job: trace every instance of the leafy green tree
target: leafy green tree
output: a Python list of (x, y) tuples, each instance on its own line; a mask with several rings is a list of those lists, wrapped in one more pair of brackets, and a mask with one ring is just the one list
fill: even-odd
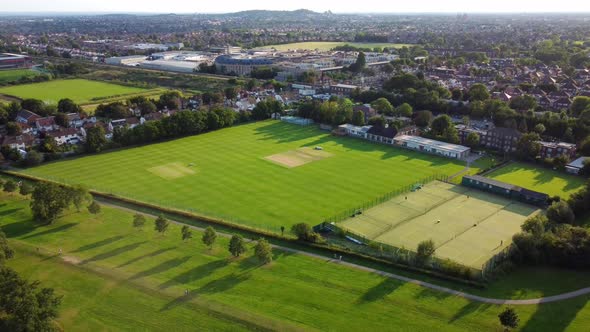
[(523, 96), (518, 96), (511, 99), (510, 102), (510, 107), (516, 110), (532, 110), (536, 108), (537, 106), (537, 102), (535, 98), (529, 95), (521, 95)]
[(12, 180), (8, 180), (3, 186), (3, 190), (10, 193), (15, 192), (18, 188), (18, 186), (16, 182)]
[(540, 123), (536, 125), (535, 126), (533, 130), (538, 134), (541, 135), (546, 131), (546, 127), (541, 123)]
[(101, 207), (97, 202), (93, 200), (92, 202), (87, 208), (89, 212), (89, 213), (93, 214), (97, 215), (96, 214), (100, 213), (101, 209)]
[(176, 110), (180, 108), (180, 100), (182, 97), (181, 93), (178, 91), (168, 91), (160, 96), (159, 100), (159, 104), (161, 108), (166, 108), (170, 110)]
[(57, 108), (58, 112), (63, 113), (79, 113), (81, 110), (80, 106), (79, 106), (73, 101), (70, 99), (67, 98), (59, 100)]
[(476, 83), (471, 86), (469, 90), (469, 100), (472, 101), (482, 101), (486, 100), (490, 98), (490, 95), (488, 90), (486, 86), (480, 83)]
[(69, 199), (73, 204), (76, 208), (79, 213), (82, 207), (86, 202), (90, 201), (92, 197), (89, 193), (87, 188), (81, 185), (75, 185), (77, 186), (67, 188), (67, 192), (69, 196)]
[(156, 112), (157, 111), (157, 107), (155, 103), (150, 100), (143, 100), (145, 101), (141, 101), (137, 106), (141, 113), (141, 115), (144, 115)]
[(162, 234), (166, 232), (168, 228), (169, 224), (169, 222), (166, 218), (161, 215), (155, 220), (155, 230), (158, 232)]
[(567, 202), (563, 200), (558, 201), (560, 202), (555, 202), (547, 209), (546, 213), (548, 220), (554, 223), (561, 224), (571, 224), (575, 221), (575, 216), (572, 210)]
[(86, 130), (86, 138), (85, 147), (87, 152), (93, 153), (100, 152), (106, 144), (107, 142), (105, 135), (105, 131), (103, 127), (99, 126), (95, 126)]
[(238, 94), (238, 92), (236, 88), (232, 87), (226, 87), (224, 91), (225, 97), (230, 100), (236, 99)]
[(435, 251), (435, 245), (433, 240), (429, 239), (430, 240), (425, 240), (419, 243), (417, 247), (416, 257), (421, 263), (428, 261)]
[(479, 146), (480, 142), (480, 137), (477, 133), (473, 132), (470, 132), (465, 139), (465, 143), (468, 147), (473, 148)]
[(352, 124), (358, 126), (364, 126), (365, 122), (365, 117), (364, 112), (360, 110), (357, 110), (353, 112), (352, 120)]
[(415, 112), (414, 123), (416, 126), (421, 127), (425, 127), (429, 126), (432, 121), (432, 113), (429, 111), (417, 111), (419, 112)]
[(27, 182), (23, 182), (20, 186), (20, 188), (19, 193), (24, 196), (31, 194), (33, 192), (34, 188), (31, 184)]
[(57, 184), (41, 182), (36, 185), (32, 194), (30, 206), (34, 219), (39, 222), (50, 224), (70, 205), (70, 197), (65, 189)]
[(217, 237), (216, 231), (210, 226), (208, 226), (205, 230), (202, 237), (202, 241), (205, 245), (211, 249), (215, 242)]
[[(14, 257), (14, 252), (12, 248), (8, 245), (8, 241), (4, 232), (0, 229), (0, 267), (6, 259), (10, 259)], [(1, 322), (1, 317), (0, 320)]]
[(521, 159), (528, 160), (534, 160), (539, 153), (541, 148), (539, 141), (540, 139), (538, 133), (529, 133), (521, 136), (517, 143), (516, 151), (518, 155)]
[(187, 241), (192, 238), (192, 232), (188, 225), (184, 225), (181, 229), (181, 235), (182, 241)]
[(514, 328), (518, 327), (519, 322), (519, 318), (517, 314), (513, 308), (508, 307), (498, 315), (501, 324), (505, 329)]
[(440, 115), (438, 116), (432, 121), (431, 126), (431, 130), (433, 135), (438, 136), (442, 136), (445, 132), (447, 130), (451, 127), (453, 127), (452, 119), (447, 115), (445, 113), (444, 115)]
[(145, 225), (147, 221), (144, 215), (138, 213), (133, 216), (133, 220), (132, 224), (134, 228), (141, 230)]
[(383, 114), (388, 116), (392, 116), (394, 112), (394, 109), (390, 102), (387, 99), (382, 97), (372, 102), (371, 105), (379, 114)]
[(578, 96), (574, 98), (570, 108), (571, 115), (578, 117), (582, 112), (588, 109), (590, 109), (590, 97), (584, 96)]
[(22, 134), (22, 129), (19, 123), (15, 122), (8, 122), (6, 125), (6, 131), (9, 136), (17, 136)]
[(45, 112), (45, 105), (43, 101), (36, 99), (25, 99), (21, 101), (21, 105), (22, 109), (28, 110), (32, 112), (40, 115), (43, 116)]
[(374, 127), (379, 128), (385, 128), (386, 122), (385, 118), (382, 116), (374, 116), (370, 118), (369, 119), (368, 124)]
[(243, 237), (239, 235), (233, 235), (231, 239), (230, 240), (229, 247), (229, 251), (234, 257), (238, 257), (242, 254), (246, 252), (247, 250)]
[(260, 239), (259, 239), (254, 249), (255, 250), (255, 254), (258, 258), (261, 263), (266, 264), (270, 263), (272, 260), (272, 248), (268, 241), (266, 239), (262, 238)]
[(411, 117), (413, 113), (413, 109), (411, 105), (407, 103), (404, 103), (397, 107), (396, 112), (399, 116), (407, 117)]

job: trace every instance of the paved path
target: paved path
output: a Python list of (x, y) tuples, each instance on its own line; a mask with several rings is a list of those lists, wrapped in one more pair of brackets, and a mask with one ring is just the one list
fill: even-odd
[[(442, 292), (477, 302), (501, 305), (531, 305), (561, 301), (588, 294), (590, 294), (590, 287), (577, 290), (552, 296), (533, 299), (521, 299), (523, 300), (489, 298), (463, 292), (452, 289), (427, 282), (399, 275), (352, 263), (309, 252), (272, 244), (272, 247), (284, 251), (298, 254), (323, 260), (355, 269), (377, 274), (386, 277), (409, 283), (433, 290)], [(146, 213), (114, 204), (105, 202), (104, 200), (96, 199), (103, 205), (133, 213), (139, 213), (152, 218), (157, 218), (157, 216), (149, 213)], [(190, 225), (187, 225), (191, 228), (200, 231), (204, 231), (204, 228)], [(231, 234), (217, 232), (217, 234), (223, 237), (230, 238)], [(173, 220), (169, 220), (173, 223), (183, 226), (187, 224)]]

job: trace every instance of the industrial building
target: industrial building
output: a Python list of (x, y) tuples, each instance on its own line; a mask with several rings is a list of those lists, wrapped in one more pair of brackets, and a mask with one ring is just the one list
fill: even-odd
[(221, 74), (226, 74), (242, 76), (246, 76), (250, 74), (253, 69), (261, 67), (267, 67), (272, 66), (274, 62), (270, 59), (266, 58), (256, 58), (240, 56), (222, 55), (215, 59), (215, 64), (217, 72)]
[(112, 57), (105, 59), (105, 63), (111, 65), (116, 65), (135, 66), (139, 64), (147, 59), (147, 57), (143, 55), (134, 55), (130, 56)]
[(574, 160), (568, 164), (567, 164), (565, 168), (568, 173), (578, 175), (583, 168), (584, 168), (584, 164), (588, 158), (583, 156)]
[(155, 60), (153, 61), (144, 61), (138, 65), (142, 68), (156, 70), (176, 72), (185, 73), (193, 73), (198, 66), (199, 63), (196, 62), (182, 61)]
[(481, 176), (475, 175), (473, 176), (464, 176), (462, 180), (462, 185), (473, 188), (492, 193), (529, 204), (542, 207), (546, 207), (548, 202), (549, 196), (546, 194), (530, 190), (506, 183)]
[(401, 135), (394, 138), (393, 144), (402, 147), (414, 150), (457, 159), (465, 159), (470, 153), (470, 148), (465, 146), (448, 143), (425, 138), (418, 136)]
[(30, 68), (32, 65), (32, 60), (30, 56), (24, 55), (15, 54), (7, 53), (0, 53), (0, 69), (5, 69), (26, 68)]

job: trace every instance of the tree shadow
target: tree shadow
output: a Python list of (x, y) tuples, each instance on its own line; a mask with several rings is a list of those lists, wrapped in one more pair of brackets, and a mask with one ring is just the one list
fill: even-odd
[(183, 264), (189, 260), (192, 256), (186, 256), (181, 258), (174, 258), (141, 272), (139, 272), (129, 278), (129, 280), (133, 280), (143, 278), (152, 275), (161, 273)]
[(90, 258), (84, 260), (79, 264), (83, 265), (92, 262), (94, 262), (107, 259), (116, 256), (125, 252), (133, 250), (137, 248), (145, 243), (147, 243), (147, 241), (140, 241), (142, 242), (138, 242), (131, 244), (127, 245), (117, 248), (111, 250), (100, 254), (98, 254)]
[(221, 259), (204, 264), (196, 267), (190, 270), (186, 271), (163, 283), (158, 287), (161, 289), (165, 289), (172, 286), (179, 284), (187, 284), (194, 281), (198, 280), (212, 274), (215, 270), (220, 269), (228, 265), (229, 261), (226, 259)]
[(123, 235), (119, 235), (108, 238), (89, 244), (80, 247), (74, 251), (73, 252), (73, 253), (77, 253), (92, 249), (113, 243), (122, 239), (126, 236)]
[(389, 278), (385, 278), (383, 281), (367, 290), (364, 294), (357, 299), (356, 304), (362, 304), (379, 300), (385, 297), (390, 294), (403, 285), (403, 282)]
[(178, 247), (170, 247), (168, 248), (160, 249), (134, 258), (128, 261), (117, 266), (117, 268), (120, 268), (137, 262), (143, 259), (148, 258), (154, 257), (177, 248)]
[(451, 296), (451, 294), (444, 292), (438, 291), (431, 289), (426, 288), (422, 288), (421, 291), (414, 297), (417, 299), (434, 298), (438, 300), (442, 300), (447, 298)]
[(0, 211), (0, 217), (10, 215), (19, 211), (23, 209), (24, 208), (11, 208), (13, 209), (9, 209), (2, 211)]
[(492, 306), (491, 305), (486, 303), (474, 302), (470, 301), (469, 303), (464, 306), (457, 312), (453, 315), (449, 321), (449, 323), (452, 323), (466, 316), (475, 312), (488, 310), (487, 309)]
[[(551, 303), (541, 304), (537, 306), (537, 310), (523, 326), (521, 331), (525, 332), (548, 331), (565, 331), (576, 318), (578, 314), (587, 304), (589, 297), (587, 296), (580, 297), (555, 303)], [(518, 308), (515, 309), (518, 313)]]
[(60, 226), (56, 227), (37, 233), (31, 234), (22, 238), (23, 240), (41, 236), (44, 236), (50, 234), (61, 232), (71, 228), (77, 225), (77, 223), (67, 223), (69, 224), (64, 224)]

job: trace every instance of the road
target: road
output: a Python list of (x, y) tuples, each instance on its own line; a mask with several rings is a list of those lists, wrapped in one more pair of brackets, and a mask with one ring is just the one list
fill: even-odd
[[(326, 261), (336, 264), (346, 266), (351, 268), (376, 274), (393, 279), (413, 284), (422, 287), (464, 298), (471, 301), (490, 304), (503, 305), (531, 305), (561, 301), (588, 294), (590, 294), (590, 287), (577, 290), (552, 296), (530, 299), (508, 299), (488, 298), (456, 290), (431, 283), (364, 266), (348, 262), (318, 254), (273, 244), (272, 247), (278, 250), (294, 253)], [(157, 216), (152, 214), (139, 211), (114, 204), (108, 203), (102, 200), (98, 200), (102, 205), (133, 213), (138, 213), (153, 218), (157, 218)], [(189, 225), (192, 229), (203, 232), (205, 228)], [(232, 236), (231, 234), (217, 232), (219, 236), (228, 238)], [(173, 223), (183, 226), (187, 224), (173, 220), (169, 220)]]

